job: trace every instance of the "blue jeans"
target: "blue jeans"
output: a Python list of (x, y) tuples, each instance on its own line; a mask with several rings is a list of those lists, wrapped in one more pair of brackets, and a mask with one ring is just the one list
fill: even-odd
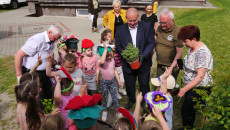
[(168, 97), (172, 99), (172, 103), (171, 103), (169, 108), (165, 113), (165, 117), (168, 125), (170, 129), (171, 130), (173, 126), (172, 122), (173, 108), (173, 100), (172, 96), (170, 97)]
[(103, 102), (102, 107), (107, 109), (104, 110), (107, 110), (108, 94), (109, 94), (109, 91), (112, 97), (113, 103), (114, 101), (114, 106), (116, 110), (119, 108), (119, 104), (117, 98), (117, 92), (115, 78), (111, 79), (113, 80), (108, 80), (100, 79), (100, 85), (103, 97)]

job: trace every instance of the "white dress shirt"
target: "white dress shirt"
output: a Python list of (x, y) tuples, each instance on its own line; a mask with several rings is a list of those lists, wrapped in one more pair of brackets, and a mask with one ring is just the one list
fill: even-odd
[(47, 31), (44, 32), (36, 34), (28, 39), (24, 45), (20, 48), (29, 56), (24, 56), (22, 66), (26, 67), (28, 69), (32, 69), (32, 68), (36, 63), (38, 60), (38, 52), (40, 56), (41, 54), (42, 64), (37, 67), (38, 72), (39, 71), (42, 71), (46, 69), (46, 63), (47, 65), (46, 57), (50, 54), (50, 50), (53, 55), (54, 43), (51, 43), (48, 36)]
[(136, 25), (135, 28), (131, 28), (129, 27), (130, 32), (132, 40), (134, 46), (136, 47), (136, 43), (137, 29), (138, 25)]

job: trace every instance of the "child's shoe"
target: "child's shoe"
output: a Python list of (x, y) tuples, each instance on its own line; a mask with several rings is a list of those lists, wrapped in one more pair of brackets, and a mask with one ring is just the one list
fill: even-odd
[(123, 98), (121, 96), (118, 92), (117, 95), (117, 99), (119, 99), (119, 100)]
[(103, 111), (102, 114), (102, 121), (104, 121), (104, 123), (107, 119), (107, 111)]
[(126, 95), (127, 94), (125, 90), (123, 88), (119, 88), (119, 93), (124, 94), (122, 95)]

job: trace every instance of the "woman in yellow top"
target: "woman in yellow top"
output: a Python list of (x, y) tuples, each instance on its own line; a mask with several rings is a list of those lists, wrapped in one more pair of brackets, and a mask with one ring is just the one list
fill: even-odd
[(116, 27), (123, 24), (127, 22), (126, 15), (126, 10), (122, 9), (121, 8), (121, 2), (118, 0), (114, 0), (113, 3), (113, 7), (114, 9), (109, 11), (103, 18), (103, 26), (108, 29), (112, 30), (112, 40), (115, 36), (116, 30)]

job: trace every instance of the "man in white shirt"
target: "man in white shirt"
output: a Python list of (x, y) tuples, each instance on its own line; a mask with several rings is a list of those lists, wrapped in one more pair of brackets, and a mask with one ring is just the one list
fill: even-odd
[(46, 76), (46, 66), (47, 60), (46, 62), (46, 58), (51, 52), (53, 55), (54, 45), (55, 47), (54, 42), (55, 42), (62, 37), (63, 31), (60, 27), (55, 25), (51, 25), (48, 29), (47, 31), (40, 33), (36, 34), (28, 39), (24, 45), (15, 53), (15, 68), (17, 76), (18, 82), (19, 84), (19, 80), (22, 75), (23, 74), (30, 71), (32, 68), (36, 63), (38, 59), (38, 55), (41, 55), (42, 63), (41, 65), (37, 67), (36, 72), (38, 73), (40, 81), (40, 87), (42, 88), (42, 92), (40, 93), (40, 97), (42, 97), (42, 99), (47, 99), (52, 98), (51, 85), (50, 79)]
[[(132, 70), (128, 62), (121, 56), (123, 73), (124, 75), (125, 82), (127, 94), (129, 101), (126, 107), (128, 109), (132, 108), (133, 105), (136, 101), (136, 88), (135, 90), (136, 77), (138, 77), (138, 79), (140, 86), (140, 91), (142, 92), (143, 96), (149, 91), (150, 91), (149, 85), (150, 75), (150, 69), (152, 65), (152, 62), (151, 57), (152, 51), (155, 45), (154, 32), (155, 31), (151, 29), (150, 24), (145, 22), (139, 21), (139, 16), (138, 11), (134, 8), (129, 8), (126, 13), (127, 23), (119, 26), (117, 28), (115, 41), (116, 47), (116, 51), (120, 56), (122, 52), (125, 49), (129, 42), (136, 46), (139, 50), (139, 57), (140, 64), (141, 64), (139, 69)], [(145, 103), (146, 102), (142, 101), (141, 105), (145, 112)]]

